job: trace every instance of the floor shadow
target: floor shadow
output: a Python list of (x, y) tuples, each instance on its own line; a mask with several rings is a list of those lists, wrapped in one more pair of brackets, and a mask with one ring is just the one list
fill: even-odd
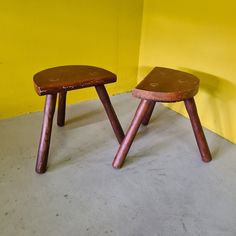
[[(67, 129), (72, 129), (85, 126), (98, 122), (106, 121), (110, 123), (105, 110), (102, 104), (98, 99), (95, 104), (90, 102), (91, 101), (85, 102), (83, 102), (76, 104), (71, 105), (66, 107), (66, 110), (65, 125)], [(116, 111), (120, 109), (116, 109), (120, 106), (119, 102), (118, 104), (112, 103), (114, 109), (119, 119), (121, 113)]]

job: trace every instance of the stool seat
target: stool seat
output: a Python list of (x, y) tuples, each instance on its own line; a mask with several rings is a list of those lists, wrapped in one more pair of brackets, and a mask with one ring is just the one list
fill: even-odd
[(88, 87), (95, 86), (116, 82), (116, 75), (111, 72), (104, 69), (92, 66), (80, 65), (69, 65), (65, 66), (62, 66), (51, 68), (41, 71), (34, 75), (33, 79), (36, 91), (40, 95), (53, 94), (66, 90), (66, 91), (71, 90)]
[(159, 67), (155, 67), (136, 87), (132, 92), (133, 96), (143, 99), (152, 100), (152, 101), (169, 102), (181, 101), (192, 97), (196, 95), (198, 91), (199, 85), (199, 79), (193, 75), (185, 72), (179, 71), (172, 69)]

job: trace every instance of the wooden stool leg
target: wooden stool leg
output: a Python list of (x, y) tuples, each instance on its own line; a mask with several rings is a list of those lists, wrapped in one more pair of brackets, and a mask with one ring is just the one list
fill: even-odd
[(43, 121), (42, 127), (40, 140), (36, 164), (36, 169), (35, 167), (36, 172), (40, 174), (46, 172), (48, 156), (50, 143), (51, 132), (53, 120), (53, 117), (55, 109), (57, 95), (55, 94), (50, 94), (46, 96)]
[(65, 121), (65, 117), (66, 101), (66, 96), (67, 92), (65, 91), (63, 91), (59, 93), (58, 109), (57, 121), (57, 125), (62, 127), (63, 125), (64, 127)]
[(113, 161), (112, 166), (115, 168), (121, 168), (123, 164), (134, 139), (137, 132), (149, 107), (150, 105), (150, 101), (146, 100), (141, 100), (141, 101), (136, 111), (135, 115), (129, 128), (126, 134), (124, 139), (121, 144), (115, 157)]
[(104, 107), (109, 119), (116, 136), (119, 143), (121, 143), (124, 138), (124, 133), (119, 121), (112, 105), (110, 101), (109, 95), (108, 94), (104, 85), (98, 85), (100, 86), (95, 86), (96, 90), (101, 101)]
[(147, 112), (144, 116), (142, 123), (142, 124), (146, 126), (146, 124), (147, 126), (149, 122), (155, 106), (156, 102), (155, 101), (151, 101)]
[(192, 126), (195, 136), (201, 155), (202, 159), (204, 162), (208, 162), (212, 160), (211, 154), (205, 137), (200, 121), (198, 115), (196, 105), (193, 97), (184, 101), (186, 109), (189, 115)]

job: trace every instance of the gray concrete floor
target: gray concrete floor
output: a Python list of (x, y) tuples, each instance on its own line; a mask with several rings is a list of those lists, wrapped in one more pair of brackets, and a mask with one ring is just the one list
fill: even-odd
[[(54, 123), (48, 171), (45, 175), (37, 175), (34, 171), (35, 160), (42, 119), (42, 113), (36, 113), (0, 121), (1, 140), (0, 145), (0, 236), (57, 235), (84, 236), (112, 235), (123, 236), (179, 236), (187, 235), (214, 236), (236, 236), (236, 146), (205, 129), (206, 136), (214, 157), (213, 162), (206, 164), (201, 161), (189, 121), (176, 113), (161, 105), (157, 105), (149, 126), (141, 128), (130, 151), (126, 164), (121, 170), (115, 170), (110, 165), (117, 150), (118, 145), (103, 109), (99, 101), (89, 101), (74, 105), (68, 106), (66, 127), (58, 128)], [(139, 100), (132, 98), (130, 94), (122, 94), (111, 98), (115, 109), (125, 130), (126, 130), (136, 109)]]

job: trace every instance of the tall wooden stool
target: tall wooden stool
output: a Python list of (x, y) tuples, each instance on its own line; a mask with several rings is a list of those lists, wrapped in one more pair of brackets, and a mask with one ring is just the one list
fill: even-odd
[(140, 98), (141, 100), (134, 117), (132, 122), (119, 148), (114, 160), (112, 164), (114, 168), (121, 168), (123, 164), (136, 134), (141, 124), (147, 125), (149, 121), (151, 116), (156, 102), (175, 102), (184, 101), (186, 109), (189, 115), (192, 126), (199, 149), (202, 159), (205, 163), (211, 161), (211, 154), (209, 150), (208, 146), (198, 115), (194, 99), (193, 97), (197, 94), (199, 86), (199, 79), (192, 75), (191, 74), (167, 68), (155, 67), (137, 86), (132, 92), (133, 96)]
[(124, 134), (122, 128), (110, 101), (109, 97), (104, 84), (116, 82), (116, 75), (106, 70), (91, 66), (71, 65), (69, 66), (63, 66), (47, 69), (35, 74), (33, 79), (35, 88), (38, 95), (46, 95), (43, 121), (39, 146), (35, 170), (38, 173), (43, 173), (46, 171), (47, 165), (51, 134), (53, 119), (57, 97), (57, 93), (59, 96), (57, 122), (58, 126), (64, 126), (65, 120), (66, 95), (69, 90), (81, 89), (82, 88), (94, 86), (103, 105), (107, 114), (119, 143), (121, 143), (124, 137)]

